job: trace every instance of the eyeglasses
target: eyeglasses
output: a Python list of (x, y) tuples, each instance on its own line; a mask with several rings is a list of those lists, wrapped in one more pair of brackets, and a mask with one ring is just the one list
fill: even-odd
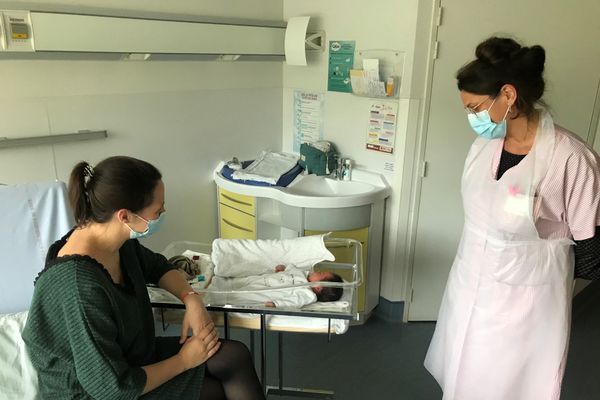
[(478, 111), (477, 110), (482, 104), (491, 98), (491, 96), (487, 96), (486, 98), (479, 103), (473, 107), (471, 107), (465, 106), (464, 108), (468, 115), (469, 114), (477, 114)]

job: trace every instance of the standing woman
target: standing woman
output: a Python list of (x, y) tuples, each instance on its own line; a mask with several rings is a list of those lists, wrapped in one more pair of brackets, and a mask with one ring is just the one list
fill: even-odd
[[(40, 394), (43, 399), (208, 399), (251, 400), (264, 398), (250, 354), (242, 343), (230, 341), (219, 341), (217, 332), (200, 298), (166, 259), (142, 246), (137, 239), (151, 234), (159, 228), (164, 216), (164, 185), (159, 171), (149, 163), (136, 159), (122, 156), (108, 158), (93, 168), (85, 162), (77, 163), (70, 176), (69, 195), (77, 226), (49, 248), (45, 267), (36, 280), (34, 294), (23, 336), (32, 362), (38, 373)], [(155, 338), (153, 316), (146, 288), (147, 283), (157, 284), (182, 300), (186, 309), (180, 338)], [(193, 335), (188, 338), (189, 328)]]
[(459, 249), (449, 276), (435, 332), (424, 363), (443, 389), (444, 399), (471, 400), (543, 400), (558, 399), (567, 353), (574, 268), (590, 278), (598, 278), (600, 239), (597, 227), (600, 223), (598, 156), (571, 132), (554, 124), (550, 115), (541, 105), (545, 52), (541, 46), (523, 47), (511, 39), (493, 37), (476, 46), (476, 59), (457, 71), (458, 88), (472, 128), (478, 135), (466, 159), (462, 180), (462, 193), (465, 221)]

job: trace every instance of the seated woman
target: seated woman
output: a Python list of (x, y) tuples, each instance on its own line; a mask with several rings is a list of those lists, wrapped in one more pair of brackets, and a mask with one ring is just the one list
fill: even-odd
[[(145, 248), (135, 239), (152, 234), (157, 230), (164, 218), (164, 186), (160, 172), (147, 162), (123, 156), (108, 158), (93, 168), (84, 161), (76, 165), (70, 176), (69, 195), (77, 226), (49, 248), (45, 267), (36, 280), (33, 299), (23, 336), (32, 362), (38, 373), (41, 398), (48, 399), (249, 399), (265, 399), (250, 354), (243, 344), (219, 339), (218, 334), (201, 300), (183, 278), (164, 257)], [(185, 304), (186, 309), (180, 337), (170, 338), (155, 337), (152, 311), (146, 289), (146, 283), (156, 284), (179, 297)]]
[[(270, 307), (288, 307), (299, 308), (317, 301), (324, 302), (338, 301), (343, 293), (343, 287), (319, 286), (288, 288), (292, 286), (321, 281), (334, 282), (344, 282), (340, 276), (331, 272), (325, 272), (303, 271), (292, 265), (279, 265), (275, 267), (274, 272), (251, 276), (234, 277), (220, 276), (213, 276), (209, 288), (213, 290), (232, 291), (238, 290), (243, 292), (220, 294), (208, 292), (209, 300), (237, 305), (263, 304)], [(274, 290), (261, 290), (271, 288)], [(254, 290), (256, 292), (246, 292)]]

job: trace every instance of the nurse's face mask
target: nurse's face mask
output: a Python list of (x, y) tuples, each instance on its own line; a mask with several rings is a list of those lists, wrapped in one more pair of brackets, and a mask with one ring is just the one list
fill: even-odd
[(486, 99), (474, 107), (464, 107), (467, 110), (469, 123), (477, 135), (487, 139), (494, 139), (506, 137), (506, 118), (510, 109), (510, 105), (507, 109), (502, 121), (498, 123), (493, 122), (489, 114), (489, 111), (495, 103), (496, 97), (488, 109), (478, 112), (475, 110), (488, 99)]
[(147, 220), (140, 216), (134, 213), (131, 213), (138, 218), (146, 222), (147, 226), (146, 230), (142, 232), (138, 232), (133, 229), (128, 225), (127, 225), (130, 230), (130, 239), (136, 239), (149, 236), (158, 231), (160, 227), (164, 221), (164, 212), (159, 215), (158, 219), (151, 220)]

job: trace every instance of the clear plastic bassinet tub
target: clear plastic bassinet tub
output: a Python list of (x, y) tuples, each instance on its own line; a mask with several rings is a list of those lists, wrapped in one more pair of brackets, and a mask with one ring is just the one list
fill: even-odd
[[(333, 325), (333, 332), (344, 333), (348, 325), (348, 321), (357, 317), (357, 299), (358, 287), (362, 282), (363, 271), (361, 242), (351, 239), (330, 238), (323, 241), (328, 250), (344, 254), (344, 262), (335, 261), (318, 263), (313, 267), (313, 271), (330, 271), (342, 276), (344, 282), (332, 282), (320, 281), (254, 290), (227, 290), (211, 288), (212, 269), (203, 262), (202, 281), (190, 281), (194, 290), (201, 294), (208, 309), (214, 311), (225, 311), (230, 310), (231, 314), (242, 319), (256, 318), (261, 314), (268, 314), (270, 329), (289, 330), (301, 330), (305, 328), (316, 332), (325, 327), (316, 325), (330, 325), (334, 318), (342, 318), (337, 322), (344, 322), (338, 327)], [(281, 292), (307, 289), (315, 286), (328, 287), (338, 287), (343, 289), (342, 297), (338, 301), (328, 302), (317, 302), (299, 307), (278, 307), (274, 309), (262, 303), (240, 301), (240, 298), (261, 296), (274, 291)], [(158, 308), (161, 322), (177, 323), (181, 321), (183, 310), (172, 311), (183, 306), (177, 298), (164, 290), (150, 287), (149, 291), (151, 302)], [(201, 256), (204, 260), (209, 259), (212, 246), (206, 243), (187, 241), (177, 241), (168, 245), (162, 253), (167, 259), (192, 252)], [(286, 316), (294, 318), (293, 327), (287, 326), (282, 321)], [(240, 327), (253, 328), (252, 324), (246, 321)]]

